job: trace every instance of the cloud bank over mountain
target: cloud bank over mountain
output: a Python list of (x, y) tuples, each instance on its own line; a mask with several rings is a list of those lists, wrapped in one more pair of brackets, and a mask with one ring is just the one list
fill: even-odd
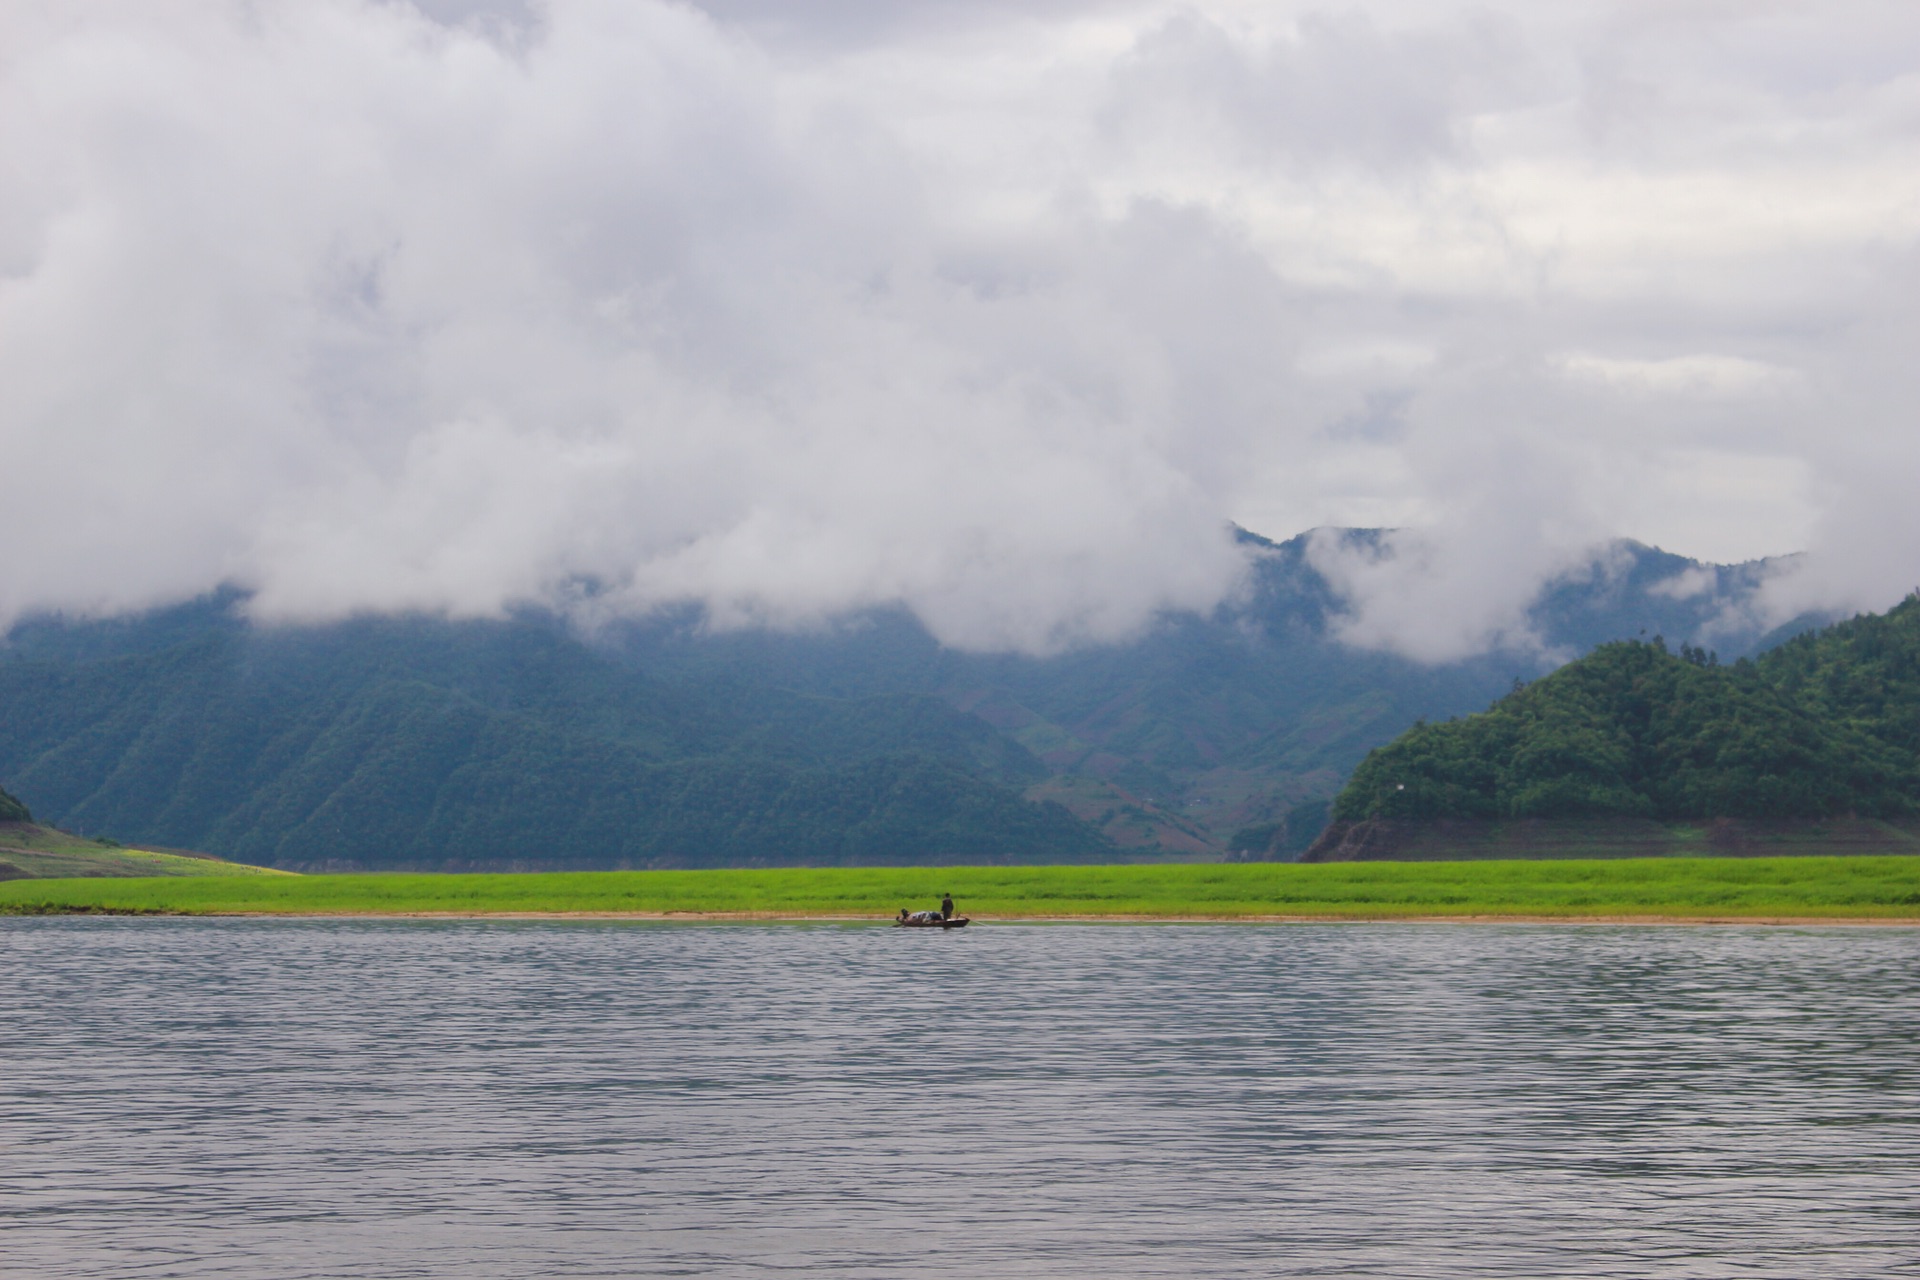
[(1207, 609), (1246, 582), (1227, 518), (1275, 535), (1331, 524), (1417, 527), (1365, 554), (1329, 540), (1315, 563), (1349, 595), (1349, 640), (1437, 660), (1503, 642), (1539, 586), (1622, 534), (1723, 561), (1809, 549), (1771, 589), (1769, 610), (1884, 605), (1920, 580), (1915, 350), (1920, 341), (1920, 13), (1901, 3), (1839, 3), (1814, 11), (1714, 4), (1437, 5), (832, 3), (434, 0), (87, 0), (0, 12), (0, 449), (7, 479), (0, 621), (34, 609), (113, 612), (240, 582), (267, 619), (415, 609), (471, 616), (531, 601), (603, 615), (697, 601), (719, 625), (808, 626), (869, 605), (903, 602), (951, 645), (1042, 651), (1129, 635), (1163, 609)]

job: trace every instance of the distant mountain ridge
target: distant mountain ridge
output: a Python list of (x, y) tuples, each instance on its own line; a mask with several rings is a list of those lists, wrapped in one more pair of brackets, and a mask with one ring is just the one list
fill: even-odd
[[(621, 642), (655, 671), (698, 674), (720, 669), (750, 671), (783, 687), (836, 696), (906, 691), (930, 692), (987, 721), (1032, 751), (1056, 777), (1049, 791), (1127, 848), (1149, 839), (1172, 851), (1194, 837), (1215, 849), (1233, 847), (1239, 832), (1280, 827), (1297, 808), (1330, 799), (1347, 773), (1371, 750), (1416, 721), (1478, 711), (1520, 679), (1533, 679), (1552, 667), (1554, 653), (1574, 655), (1606, 640), (1654, 633), (1692, 637), (1713, 628), (1720, 651), (1732, 658), (1777, 637), (1725, 624), (1757, 590), (1770, 565), (1713, 566), (1629, 542), (1616, 544), (1589, 570), (1546, 585), (1529, 618), (1547, 652), (1498, 652), (1439, 666), (1348, 647), (1328, 638), (1344, 602), (1310, 560), (1310, 533), (1279, 544), (1243, 531), (1238, 535), (1252, 557), (1252, 585), (1246, 597), (1205, 617), (1175, 614), (1130, 644), (1090, 648), (1050, 658), (972, 655), (943, 649), (904, 613), (876, 613), (826, 636), (756, 632), (704, 635), (680, 622), (656, 621), (631, 627)], [(1303, 849), (1319, 827), (1295, 821), (1293, 848)], [(1333, 536), (1366, 543), (1381, 538), (1379, 530), (1341, 530)], [(1685, 574), (1699, 588), (1682, 594), (1670, 587)]]
[[(1346, 647), (1328, 637), (1343, 602), (1311, 564), (1306, 535), (1281, 543), (1242, 533), (1253, 576), (1248, 596), (1207, 616), (1169, 615), (1135, 641), (1042, 658), (945, 650), (907, 613), (881, 609), (823, 633), (709, 632), (691, 612), (627, 623), (585, 640), (560, 620), (531, 613), (501, 623), (371, 618), (324, 627), (263, 631), (247, 625), (234, 592), (137, 617), (80, 623), (45, 617), (15, 627), (0, 650), (0, 776), (60, 825), (283, 867), (549, 867), (949, 861), (1064, 861), (1223, 856), (1243, 831), (1279, 831), (1296, 848), (1354, 765), (1415, 721), (1473, 712), (1550, 661), (1539, 654), (1495, 653), (1437, 667)], [(1546, 644), (1572, 652), (1645, 630), (1692, 636), (1757, 586), (1764, 566), (1713, 566), (1623, 543), (1592, 572), (1549, 585), (1531, 618)], [(1725, 636), (1728, 657), (1764, 637)], [(1668, 589), (1689, 573), (1703, 590)]]

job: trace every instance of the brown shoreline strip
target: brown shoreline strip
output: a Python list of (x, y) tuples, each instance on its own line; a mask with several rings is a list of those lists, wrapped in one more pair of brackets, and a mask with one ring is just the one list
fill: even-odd
[[(1660, 925), (1691, 926), (1744, 925), (1792, 926), (1831, 925), (1920, 927), (1920, 915), (1866, 915), (1809, 916), (1713, 914), (1692, 915), (1600, 914), (1591, 915), (1511, 914), (1227, 914), (1223, 915), (1061, 914), (1011, 915), (973, 921), (990, 925), (1071, 923), (1156, 924), (1369, 924), (1400, 923), (1497, 924)], [(142, 911), (142, 915), (206, 918), (380, 920), (511, 920), (644, 921), (701, 923), (748, 922), (891, 924), (890, 916), (778, 911), (720, 912), (490, 911), (301, 912), (221, 911), (190, 912)]]

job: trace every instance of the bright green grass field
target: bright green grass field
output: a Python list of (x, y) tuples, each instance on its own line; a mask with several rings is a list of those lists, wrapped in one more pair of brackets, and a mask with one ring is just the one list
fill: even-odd
[(948, 890), (974, 919), (1062, 916), (1403, 918), (1427, 915), (1747, 917), (1785, 916), (1920, 919), (1920, 857), (1801, 857), (1316, 864), (1249, 864), (655, 871), (527, 874), (393, 874), (14, 881), (0, 885), (0, 914), (108, 912), (319, 914), (489, 913), (769, 913), (784, 916), (891, 916), (900, 908), (929, 908)]

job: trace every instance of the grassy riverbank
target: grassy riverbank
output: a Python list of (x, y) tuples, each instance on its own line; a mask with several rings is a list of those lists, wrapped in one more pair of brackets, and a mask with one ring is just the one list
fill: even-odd
[(17, 881), (0, 885), (0, 914), (123, 912), (181, 914), (397, 915), (420, 914), (743, 914), (888, 917), (903, 906), (922, 908), (950, 890), (964, 913), (987, 919), (1039, 917), (1259, 918), (1408, 918), (1430, 916), (1920, 919), (1920, 857), (1791, 857), (1473, 862), (792, 869), (452, 875), (420, 874), (201, 877), (180, 879)]
[(128, 848), (111, 841), (93, 840), (30, 822), (0, 822), (0, 880), (94, 877), (142, 878), (189, 876), (193, 877), (246, 875), (285, 878), (289, 873), (225, 861), (207, 855), (180, 851)]

